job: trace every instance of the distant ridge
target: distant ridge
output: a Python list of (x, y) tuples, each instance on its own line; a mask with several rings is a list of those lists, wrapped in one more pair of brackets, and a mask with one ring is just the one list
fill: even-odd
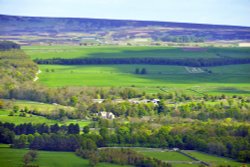
[(47, 16), (49, 17), (41, 16), (30, 16), (14, 15), (10, 15), (0, 14), (0, 18), (1, 20), (5, 18), (14, 17), (22, 19), (60, 19), (69, 20), (67, 19), (74, 20), (93, 20), (100, 21), (123, 22), (130, 22), (145, 23), (143, 24), (148, 23), (148, 25), (154, 24), (155, 25), (172, 25), (174, 26), (179, 25), (179, 26), (183, 25), (198, 26), (198, 27), (209, 26), (216, 28), (219, 27), (228, 27), (237, 28), (235, 27), (242, 28), (250, 28), (250, 26), (229, 25), (217, 24), (196, 23), (179, 22), (167, 21), (146, 20), (142, 20), (124, 19), (117, 19), (101, 18), (97, 18), (79, 17), (57, 17)]
[[(53, 38), (59, 34), (62, 36), (66, 33), (78, 33), (78, 36), (67, 36), (75, 42), (81, 42), (81, 34), (89, 36), (94, 36), (103, 39), (105, 41), (110, 40), (127, 42), (128, 40), (138, 38), (150, 39), (153, 41), (170, 41), (174, 38), (182, 38), (193, 41), (232, 41), (250, 41), (250, 27), (239, 26), (215, 25), (208, 24), (184, 23), (157, 21), (126, 20), (87, 18), (44, 17), (0, 15), (0, 36), (15, 36), (8, 39), (18, 40), (22, 42), (29, 42), (29, 40), (23, 40), (16, 38), (21, 35), (34, 36), (41, 36), (40, 41), (34, 41), (37, 42), (51, 42), (50, 39), (41, 38), (47, 35)], [(59, 43), (67, 41), (58, 40)]]

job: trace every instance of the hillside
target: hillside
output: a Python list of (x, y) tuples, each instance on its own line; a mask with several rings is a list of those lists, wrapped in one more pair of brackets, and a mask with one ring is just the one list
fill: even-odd
[(229, 26), (221, 25), (194, 24), (186, 23), (163, 22), (151, 21), (114, 20), (106, 19), (75, 18), (65, 18), (31, 17), (16, 16), (0, 15), (0, 39), (13, 40), (23, 44), (33, 44), (37, 43), (42, 44), (55, 43), (63, 44), (67, 43), (74, 44), (82, 44), (86, 45), (91, 44), (134, 44), (132, 43), (141, 44), (151, 44), (155, 45), (164, 42), (175, 42), (179, 43), (200, 42), (225, 41), (229, 41), (245, 42), (250, 41), (250, 27)]

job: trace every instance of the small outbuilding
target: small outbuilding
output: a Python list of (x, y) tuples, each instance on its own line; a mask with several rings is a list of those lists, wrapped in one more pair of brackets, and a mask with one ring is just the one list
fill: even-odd
[(101, 111), (103, 112), (98, 113), (98, 117), (99, 116), (104, 119), (114, 119), (115, 117), (115, 115), (111, 112)]

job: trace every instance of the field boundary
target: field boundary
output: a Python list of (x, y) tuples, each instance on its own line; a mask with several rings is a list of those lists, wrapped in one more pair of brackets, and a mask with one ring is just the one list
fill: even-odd
[(181, 154), (186, 156), (196, 161), (197, 161), (206, 166), (210, 166), (210, 164), (206, 162), (200, 160), (184, 152), (180, 150), (178, 152)]

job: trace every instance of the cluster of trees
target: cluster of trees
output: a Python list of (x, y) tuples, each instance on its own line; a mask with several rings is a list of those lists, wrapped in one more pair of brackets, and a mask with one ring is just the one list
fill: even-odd
[[(178, 93), (161, 93), (148, 95), (144, 94), (138, 94), (138, 92), (133, 89), (124, 88), (115, 93), (115, 89), (112, 90), (115, 97), (121, 97), (125, 99), (117, 103), (116, 99), (106, 99), (101, 103), (94, 103), (91, 96), (83, 98), (81, 93), (77, 92), (78, 96), (73, 96), (69, 94), (68, 100), (62, 98), (58, 94), (51, 97), (53, 99), (54, 96), (59, 97), (63, 101), (56, 101), (66, 105), (73, 104), (77, 108), (74, 110), (58, 108), (51, 112), (49, 112), (33, 109), (23, 108), (25, 109), (19, 109), (14, 106), (10, 115), (14, 115), (18, 111), (22, 114), (21, 116), (33, 114), (34, 115), (44, 116), (49, 119), (53, 119), (63, 121), (67, 119), (81, 119), (89, 117), (95, 117), (96, 113), (103, 111), (108, 111), (113, 113), (117, 117), (134, 117), (153, 116), (158, 114), (167, 116), (197, 119), (204, 121), (211, 119), (221, 119), (232, 118), (233, 120), (246, 121), (250, 119), (249, 110), (250, 107), (248, 103), (249, 99), (238, 96), (227, 97), (224, 95), (219, 96), (205, 95), (199, 97)], [(110, 90), (100, 90), (102, 89), (94, 91), (98, 94), (94, 96), (100, 98), (103, 97), (104, 99)], [(149, 102), (145, 99), (153, 99), (155, 98), (162, 99), (158, 105)], [(140, 97), (132, 100), (125, 100), (135, 97)], [(210, 101), (215, 103), (206, 103), (206, 101)], [(198, 102), (190, 102), (192, 101), (200, 101)], [(177, 104), (181, 102), (183, 104)], [(19, 90), (24, 91), (25, 89)]]
[(78, 148), (80, 147), (80, 143), (81, 137), (78, 136), (80, 135), (71, 135), (57, 134), (51, 133), (53, 134), (44, 134), (35, 136), (33, 141), (30, 143), (29, 147), (30, 149), (41, 150), (45, 150), (62, 151), (74, 151)]
[(135, 69), (135, 74), (140, 74), (144, 75), (148, 73), (147, 72), (146, 68), (142, 68), (141, 70), (138, 68)]
[(0, 51), (3, 50), (4, 51), (14, 49), (20, 49), (20, 45), (15, 43), (11, 41), (0, 41)]
[[(19, 128), (13, 128), (11, 124), (2, 124), (0, 127), (1, 142), (13, 144), (13, 146), (18, 148), (29, 147), (32, 149), (44, 150), (71, 151), (82, 148), (82, 150), (92, 150), (98, 147), (111, 146), (138, 146), (149, 147), (172, 148), (176, 147), (182, 149), (193, 149), (221, 156), (225, 156), (236, 159), (243, 162), (249, 162), (250, 139), (249, 126), (250, 125), (241, 123), (237, 124), (229, 122), (209, 122), (205, 124), (197, 122), (198, 123), (185, 124), (184, 128), (182, 124), (173, 124), (161, 126), (160, 127), (154, 126), (156, 122), (160, 123), (160, 121), (156, 120), (149, 125), (148, 121), (144, 122), (126, 124), (122, 123), (114, 122), (112, 126), (109, 124), (103, 124), (99, 129), (99, 133), (91, 133), (88, 128), (83, 130), (83, 134), (79, 135), (78, 127), (71, 125), (69, 125), (66, 130), (65, 126), (58, 127), (58, 125), (49, 126), (45, 125), (39, 126), (43, 131), (37, 129), (29, 132), (27, 130), (19, 131), (15, 131)], [(17, 132), (20, 136), (15, 138), (15, 132)], [(36, 125), (32, 125), (31, 127), (36, 127)], [(163, 119), (160, 116), (159, 119)], [(13, 126), (17, 127), (21, 126)]]
[(195, 58), (187, 58), (179, 59), (157, 58), (152, 58), (148, 57), (146, 58), (88, 58), (66, 59), (61, 58), (45, 59), (35, 59), (34, 61), (39, 64), (50, 64), (71, 65), (79, 65), (100, 64), (142, 64), (163, 65), (171, 65), (184, 66), (199, 67), (220, 66), (225, 65), (242, 64), (246, 64), (250, 63), (250, 59), (248, 58)]
[[(153, 103), (149, 102), (134, 103), (132, 102), (126, 101), (118, 103), (111, 101), (106, 100), (105, 102), (101, 103), (96, 103), (90, 104), (87, 108), (87, 113), (92, 114), (97, 113), (103, 111), (109, 111), (113, 113), (117, 117), (138, 117), (159, 115), (166, 116), (187, 118), (196, 119), (206, 121), (209, 119), (222, 119), (231, 118), (232, 120), (245, 121), (250, 121), (250, 114), (249, 112), (250, 106), (245, 99), (241, 99), (241, 100), (227, 97), (229, 98), (223, 100), (219, 100), (213, 103), (207, 103), (203, 100), (198, 102), (191, 102), (192, 97), (184, 96), (183, 99), (189, 99), (190, 102), (182, 103), (184, 104), (173, 103), (171, 98), (170, 100), (161, 100), (157, 105)], [(172, 103), (170, 105), (167, 103)]]
[(48, 133), (52, 133), (71, 134), (79, 134), (80, 132), (80, 128), (78, 124), (74, 124), (72, 123), (67, 126), (68, 125), (65, 125), (59, 126), (57, 123), (52, 125), (42, 124), (35, 124), (27, 123), (16, 125), (12, 123), (4, 123), (0, 122), (0, 133), (1, 137), (0, 142), (9, 144), (13, 142), (14, 140), (14, 136), (17, 135), (21, 135), (23, 134), (26, 135), (39, 133), (38, 134)]
[(228, 99), (228, 102), (224, 102), (220, 101), (219, 103), (212, 104), (214, 105), (207, 104), (203, 101), (194, 103), (194, 102), (183, 104), (176, 107), (165, 107), (164, 111), (163, 111), (166, 115), (168, 112), (171, 116), (176, 117), (189, 118), (194, 119), (198, 119), (203, 121), (207, 121), (209, 119), (224, 119), (229, 118), (232, 120), (245, 121), (249, 121), (250, 119), (250, 114), (249, 112), (250, 106), (243, 100), (240, 101), (232, 99)]
[(147, 157), (143, 156), (145, 155), (140, 154), (135, 151), (131, 149), (121, 149), (107, 148), (95, 150), (85, 150), (81, 148), (77, 149), (76, 153), (77, 155), (90, 160), (90, 164), (91, 166), (95, 166), (100, 162), (106, 162), (124, 165), (131, 165), (139, 167), (143, 166), (154, 167), (170, 167), (173, 166), (169, 163), (164, 162), (155, 158)]
[(117, 103), (110, 101), (111, 102), (97, 103), (93, 103), (93, 104), (89, 106), (88, 110), (90, 114), (94, 114), (103, 111), (107, 111), (111, 112), (117, 117), (140, 117), (148, 115), (153, 115), (157, 114), (156, 108), (158, 108), (152, 103), (148, 103), (134, 104), (130, 102), (126, 101), (128, 102)]
[(22, 108), (24, 109), (19, 109), (19, 107), (15, 105), (12, 111), (10, 111), (9, 116), (17, 116), (24, 117), (28, 116), (30, 117), (33, 115), (41, 116), (46, 117), (46, 118), (55, 120), (64, 121), (68, 119), (72, 119), (83, 118), (81, 117), (82, 115), (80, 114), (85, 114), (78, 111), (76, 111), (70, 108), (69, 109), (57, 108), (54, 109), (50, 112), (45, 111), (47, 110), (39, 110), (39, 111), (36, 109), (30, 109), (27, 107)]
[(28, 81), (33, 81), (34, 78), (38, 69), (37, 65), (31, 60), (28, 57), (23, 51), (19, 50), (11, 50), (9, 51), (4, 51), (0, 52), (0, 78), (1, 82), (0, 87), (0, 95), (1, 97), (5, 97), (10, 94), (16, 88), (17, 88), (21, 89), (20, 85)]
[(23, 157), (24, 167), (38, 167), (39, 165), (32, 164), (32, 166), (30, 163), (36, 160), (38, 155), (37, 151), (33, 150), (31, 150), (27, 152)]
[[(133, 88), (98, 88), (80, 87), (68, 88), (70, 87), (56, 88), (48, 88), (41, 85), (35, 84), (37, 83), (26, 82), (22, 84), (15, 83), (9, 85), (6, 80), (6, 86), (0, 84), (0, 98), (11, 99), (28, 100), (35, 101), (52, 104), (53, 103), (64, 105), (77, 107), (79, 104), (83, 103), (87, 104), (92, 102), (92, 99), (115, 99), (120, 98), (124, 99), (133, 98), (137, 98), (142, 97), (145, 93), (139, 91)], [(4, 87), (1, 90), (1, 86)]]

